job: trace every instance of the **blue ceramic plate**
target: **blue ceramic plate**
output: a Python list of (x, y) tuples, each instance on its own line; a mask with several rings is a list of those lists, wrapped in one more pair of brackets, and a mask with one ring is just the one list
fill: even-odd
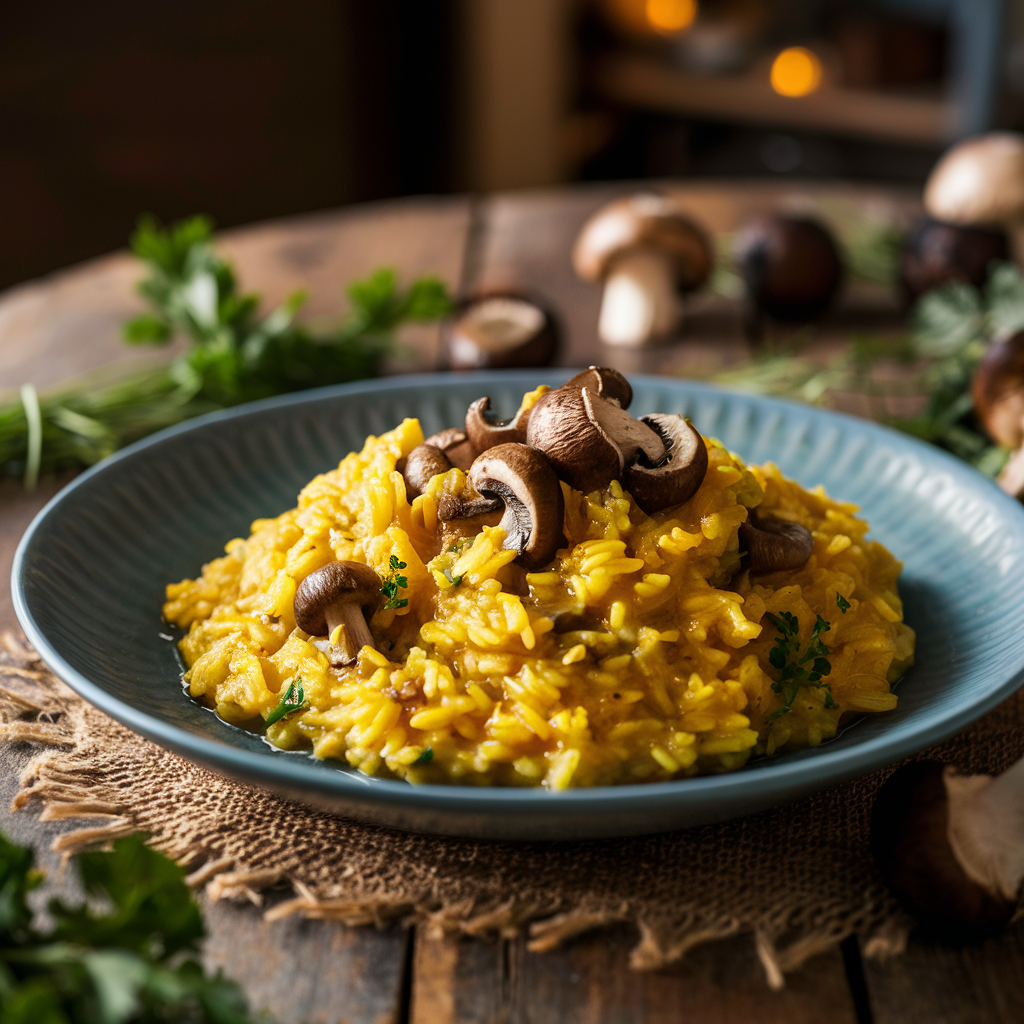
[(288, 396), (201, 418), (133, 445), (76, 479), (40, 513), (20, 543), (13, 570), (14, 597), (21, 624), (46, 663), (81, 695), (133, 730), (211, 769), (332, 812), (406, 829), (483, 837), (571, 839), (662, 831), (746, 814), (848, 780), (925, 748), (967, 725), (1017, 689), (1024, 666), (1024, 510), (981, 476), (942, 452), (879, 426), (822, 410), (659, 378), (635, 378), (633, 413), (680, 412), (753, 463), (771, 459), (805, 486), (823, 483), (830, 495), (860, 504), (876, 538), (906, 562), (901, 587), (908, 621), (918, 632), (917, 664), (900, 684), (897, 710), (863, 718), (820, 748), (759, 761), (736, 773), (706, 778), (552, 793), (536, 790), (423, 786), (370, 778), (302, 754), (277, 751), (252, 734), (225, 724), (183, 694), (175, 646), (164, 638), (160, 613), (165, 583), (193, 575), (233, 537), (248, 534), (251, 521), (287, 510), (304, 483), (406, 416), (419, 416), (427, 433), (462, 422), (468, 402), (488, 393), (500, 413), (512, 414), (522, 393), (542, 381), (559, 384), (568, 374), (537, 371), (386, 379)]

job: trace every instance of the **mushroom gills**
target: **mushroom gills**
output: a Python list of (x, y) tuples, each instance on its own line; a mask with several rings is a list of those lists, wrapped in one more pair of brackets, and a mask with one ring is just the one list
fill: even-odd
[(471, 467), (468, 478), (472, 487), (485, 496), (492, 495), (503, 503), (504, 513), (499, 524), (506, 533), (503, 548), (517, 551), (516, 563), (529, 570), (536, 570), (548, 564), (563, 544), (564, 500), (560, 482), (552, 466), (538, 450), (519, 443), (508, 443), (496, 447), (481, 455)]
[(750, 508), (747, 521), (739, 526), (740, 544), (746, 548), (751, 570), (769, 572), (800, 569), (805, 565), (813, 552), (814, 545), (813, 536), (807, 528), (797, 523)]
[(702, 484), (708, 469), (708, 455), (705, 442), (697, 430), (683, 416), (668, 414), (653, 414), (641, 417), (640, 422), (647, 424), (657, 433), (665, 449), (659, 464), (653, 464), (642, 454), (627, 468), (623, 482), (637, 504), (645, 513), (652, 514), (663, 509), (680, 505), (692, 498)]

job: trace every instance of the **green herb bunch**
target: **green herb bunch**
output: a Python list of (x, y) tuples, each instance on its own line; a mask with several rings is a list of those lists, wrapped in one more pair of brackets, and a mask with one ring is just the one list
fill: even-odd
[(831, 663), (827, 660), (830, 652), (820, 636), (831, 629), (831, 624), (818, 615), (806, 647), (801, 650), (799, 619), (790, 612), (783, 612), (778, 615), (770, 614), (766, 616), (776, 628), (777, 632), (774, 645), (769, 654), (769, 662), (779, 673), (779, 678), (770, 686), (773, 691), (783, 696), (783, 705), (769, 716), (769, 721), (774, 720), (791, 711), (800, 689), (805, 687), (824, 689), (824, 707), (829, 708), (837, 707), (829, 684), (821, 681), (831, 673)]
[(165, 230), (144, 219), (132, 238), (132, 248), (148, 272), (137, 289), (152, 308), (125, 324), (124, 339), (132, 345), (162, 346), (174, 339), (185, 339), (188, 347), (169, 364), (140, 368), (116, 366), (71, 382), (42, 397), (28, 384), (17, 399), (0, 405), (0, 466), (7, 475), (20, 475), (31, 488), (41, 472), (93, 464), (125, 444), (194, 415), (277, 394), (375, 376), (386, 356), (395, 350), (394, 332), (405, 323), (432, 321), (448, 313), (452, 305), (441, 280), (423, 276), (401, 290), (393, 270), (383, 268), (349, 286), (350, 316), (336, 329), (316, 336), (295, 320), (306, 298), (300, 291), (267, 315), (259, 314), (259, 295), (242, 293), (230, 265), (213, 250), (211, 221), (197, 216)]
[(184, 871), (136, 837), (118, 840), (111, 852), (80, 854), (76, 859), (82, 882), (93, 903), (101, 903), (104, 909), (70, 908), (55, 900), (48, 905), (54, 928), (45, 932), (35, 927), (26, 896), (42, 879), (34, 869), (32, 853), (0, 837), (0, 1023), (5, 1024), (154, 1024), (171, 1021), (195, 1024), (245, 1024), (248, 1020), (244, 997), (232, 981), (205, 974), (197, 958), (204, 927), (197, 907), (183, 881)]
[(408, 598), (399, 598), (399, 589), (405, 589), (408, 585), (407, 577), (399, 574), (401, 570), (407, 568), (407, 563), (398, 559), (396, 555), (391, 555), (389, 562), (389, 571), (384, 580), (381, 587), (381, 592), (386, 598), (384, 605), (384, 609), (395, 610), (408, 606), (409, 602)]

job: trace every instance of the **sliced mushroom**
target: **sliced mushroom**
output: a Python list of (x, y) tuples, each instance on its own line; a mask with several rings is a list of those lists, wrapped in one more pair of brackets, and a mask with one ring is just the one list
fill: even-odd
[(576, 375), (561, 386), (568, 388), (587, 388), (599, 396), (617, 402), (622, 409), (628, 409), (633, 397), (632, 389), (627, 379), (617, 370), (607, 367), (592, 366)]
[(564, 499), (559, 479), (547, 459), (536, 449), (517, 443), (507, 443), (493, 448), (478, 457), (468, 473), (469, 484), (480, 494), (497, 498), (505, 505), (500, 525), (507, 532), (503, 548), (518, 551), (517, 563), (529, 570), (536, 570), (548, 564), (563, 543)]
[(640, 421), (652, 427), (664, 444), (666, 456), (659, 465), (652, 465), (642, 456), (626, 469), (623, 483), (641, 509), (649, 514), (687, 502), (700, 488), (708, 469), (708, 455), (705, 443), (699, 432), (680, 415), (652, 414), (642, 417)]
[(487, 416), (490, 406), (490, 397), (483, 397), (472, 403), (467, 413), (465, 424), (465, 432), (478, 455), (497, 445), (512, 442), (525, 443), (528, 423), (532, 409), (520, 409), (512, 420), (505, 422), (491, 422)]
[(438, 504), (438, 517), (441, 522), (447, 523), (459, 520), (472, 519), (504, 511), (504, 504), (500, 499), (479, 497), (474, 499), (465, 499), (455, 495), (443, 495)]
[(632, 463), (641, 451), (650, 465), (659, 464), (665, 457), (665, 446), (658, 434), (647, 424), (635, 419), (615, 401), (601, 397), (587, 387), (579, 388), (564, 386), (544, 395), (535, 405), (528, 424), (527, 443), (545, 455), (559, 476), (575, 488), (586, 493), (603, 488), (613, 479), (619, 478), (628, 464)]
[(331, 663), (337, 665), (350, 665), (354, 663), (362, 646), (377, 647), (366, 623), (380, 603), (382, 582), (376, 571), (361, 563), (336, 560), (309, 574), (298, 586), (294, 601), (294, 615), (297, 626), (313, 637), (331, 637), (338, 626), (343, 626), (339, 642), (331, 649)]
[(871, 843), (876, 865), (901, 903), (922, 924), (941, 937), (959, 943), (988, 936), (1002, 929), (1014, 915), (1024, 873), (1024, 759), (999, 776), (961, 776), (935, 761), (915, 761), (899, 769), (879, 791), (871, 817)]
[(425, 439), (424, 443), (439, 448), (448, 458), (453, 466), (464, 471), (468, 469), (476, 455), (471, 442), (464, 431), (458, 428), (447, 428)]
[(805, 565), (813, 552), (814, 543), (811, 531), (799, 524), (752, 508), (748, 513), (748, 520), (739, 527), (740, 543), (748, 552), (750, 568), (755, 571), (769, 572), (798, 569)]
[(406, 485), (407, 498), (411, 500), (420, 495), (434, 476), (448, 472), (452, 467), (452, 463), (443, 450), (431, 444), (425, 443), (414, 448), (407, 457), (403, 475)]
[(456, 370), (519, 367), (542, 367), (551, 362), (559, 343), (559, 329), (555, 316), (541, 305), (513, 292), (477, 296), (466, 302), (444, 332), (451, 367)]

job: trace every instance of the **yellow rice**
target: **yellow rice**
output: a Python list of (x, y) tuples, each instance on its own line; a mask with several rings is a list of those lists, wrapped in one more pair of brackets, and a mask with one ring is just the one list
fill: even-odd
[[(891, 710), (898, 700), (889, 687), (913, 661), (914, 633), (903, 621), (897, 581), (901, 566), (883, 546), (865, 539), (868, 527), (852, 506), (784, 479), (775, 466), (749, 467), (708, 438), (709, 469), (700, 490), (684, 505), (648, 517), (615, 480), (604, 491), (583, 495), (564, 484), (567, 544), (548, 569), (528, 575), (529, 597), (518, 597), (501, 528), (486, 528), (456, 551), (439, 550), (438, 497), (465, 489), (465, 474), (457, 468), (434, 479), (410, 505), (397, 463), (424, 439), (418, 421), (409, 418), (303, 488), (296, 509), (253, 523), (251, 537), (229, 541), (225, 555), (203, 567), (202, 577), (168, 586), (164, 617), (189, 631), (180, 644), (189, 691), (228, 722), (244, 725), (268, 716), (294, 681), (301, 680), (308, 706), (266, 728), (272, 744), (346, 762), (366, 773), (424, 782), (564, 787), (651, 781), (738, 769), (753, 755), (818, 744), (834, 735), (843, 715)], [(391, 554), (407, 564), (406, 608), (378, 611), (370, 624), (384, 654), (364, 646), (354, 667), (337, 669), (294, 623), (293, 600), (299, 581), (333, 559), (365, 562), (386, 577)], [(832, 709), (822, 688), (803, 687), (790, 711), (772, 720), (783, 699), (770, 688), (778, 673), (768, 662), (777, 631), (765, 613), (796, 615), (805, 645), (818, 614), (832, 625), (821, 637), (830, 649)], [(815, 551), (803, 569), (754, 577), (741, 570), (738, 528), (754, 505), (812, 530)], [(837, 594), (851, 606), (841, 613)]]

